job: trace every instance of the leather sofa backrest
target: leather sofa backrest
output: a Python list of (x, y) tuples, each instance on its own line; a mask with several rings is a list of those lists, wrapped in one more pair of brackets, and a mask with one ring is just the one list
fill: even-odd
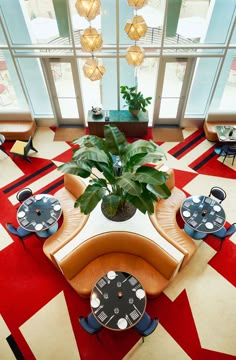
[(79, 176), (65, 173), (64, 176), (64, 185), (67, 190), (77, 199), (84, 191), (86, 187), (86, 185), (81, 179)]
[(58, 264), (65, 277), (69, 280), (73, 278), (78, 273), (88, 264), (96, 258), (105, 254), (114, 253), (126, 253), (138, 256), (144, 259), (162, 274), (165, 278), (170, 279), (178, 266), (178, 261), (173, 258), (164, 250), (151, 240), (145, 237), (135, 233), (118, 231), (120, 232), (108, 232), (97, 235), (85, 241), (64, 258)]
[(207, 122), (211, 123), (212, 122), (219, 122), (219, 126), (221, 123), (230, 122), (228, 123), (236, 122), (236, 113), (219, 112), (217, 113), (208, 113), (207, 120)]

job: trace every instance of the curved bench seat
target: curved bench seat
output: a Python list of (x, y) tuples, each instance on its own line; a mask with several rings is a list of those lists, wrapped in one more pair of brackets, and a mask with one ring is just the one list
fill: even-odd
[(176, 215), (179, 210), (182, 203), (185, 200), (186, 196), (184, 192), (176, 187), (171, 189), (171, 196), (167, 199), (162, 199), (158, 201), (155, 205), (154, 214), (149, 216), (152, 223), (156, 229), (160, 234), (180, 251), (184, 254), (184, 259), (181, 267), (184, 267), (196, 251), (197, 247), (192, 238), (183, 231), (179, 226), (176, 219)]
[(60, 202), (62, 209), (63, 216), (63, 220), (62, 224), (57, 232), (56, 232), (46, 239), (43, 245), (43, 250), (45, 254), (53, 263), (57, 268), (57, 264), (54, 259), (53, 254), (63, 247), (67, 243), (72, 239), (79, 233), (86, 223), (89, 217), (89, 215), (82, 214), (79, 208), (74, 208), (75, 201), (85, 189), (86, 185), (82, 182), (78, 176), (73, 175), (69, 174), (64, 174), (64, 187), (56, 192), (54, 195)]
[(234, 113), (219, 112), (217, 113), (209, 113), (207, 117), (204, 122), (203, 127), (206, 138), (210, 141), (216, 142), (218, 141), (218, 137), (216, 131), (216, 126), (219, 125), (223, 126), (224, 125), (236, 125), (236, 114)]
[(58, 264), (64, 276), (69, 283), (81, 297), (88, 298), (94, 285), (98, 279), (110, 270), (125, 271), (131, 273), (139, 279), (144, 287), (148, 297), (153, 298), (158, 296), (168, 285), (177, 272), (179, 264), (175, 259), (150, 239), (135, 233), (123, 231), (115, 231), (100, 234), (92, 237), (82, 243), (75, 249), (61, 260)]
[(30, 137), (34, 135), (36, 128), (36, 123), (32, 117), (30, 113), (22, 112), (17, 113), (13, 113), (9, 112), (11, 113), (1, 113), (0, 116), (0, 133), (5, 136), (6, 141), (7, 140), (20, 140), (27, 141)]

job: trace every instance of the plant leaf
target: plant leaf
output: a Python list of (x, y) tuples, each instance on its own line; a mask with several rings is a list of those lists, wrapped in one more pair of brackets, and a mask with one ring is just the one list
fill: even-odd
[(128, 143), (125, 136), (116, 126), (112, 125), (105, 125), (104, 128), (104, 135), (109, 152), (114, 155), (118, 155), (120, 156), (126, 151)]
[(88, 148), (84, 147), (86, 148), (80, 148), (74, 152), (73, 159), (76, 160), (87, 161), (102, 162), (106, 164), (108, 164), (111, 162), (111, 158), (109, 158), (107, 154), (102, 150), (98, 149), (94, 147)]
[(75, 175), (81, 176), (82, 178), (86, 178), (90, 176), (92, 171), (92, 169), (89, 165), (84, 162), (80, 161), (70, 161), (72, 162), (65, 163), (59, 166), (58, 169), (60, 171), (64, 173), (69, 173)]
[(128, 173), (124, 173), (121, 177), (117, 179), (117, 185), (118, 185), (127, 193), (134, 196), (138, 196), (140, 195), (142, 191), (142, 187), (138, 182), (134, 181), (135, 179), (133, 175), (133, 174)]
[(147, 186), (147, 190), (148, 190), (154, 194), (159, 198), (167, 199), (171, 194), (171, 192), (166, 184), (156, 185), (157, 186), (149, 184)]
[(160, 171), (152, 167), (146, 166), (142, 166), (140, 167), (139, 167), (134, 175), (136, 181), (143, 183), (155, 185), (159, 185), (163, 184), (167, 181), (168, 177), (168, 174), (165, 172)]
[(93, 184), (95, 185), (88, 185), (84, 192), (75, 202), (74, 206), (75, 208), (80, 206), (81, 211), (85, 214), (89, 214), (96, 206), (99, 202), (104, 196), (107, 190), (97, 184)]
[(103, 197), (103, 206), (104, 210), (108, 216), (112, 216), (111, 217), (115, 215), (118, 209), (121, 199), (121, 197), (117, 195), (113, 194), (110, 194)]

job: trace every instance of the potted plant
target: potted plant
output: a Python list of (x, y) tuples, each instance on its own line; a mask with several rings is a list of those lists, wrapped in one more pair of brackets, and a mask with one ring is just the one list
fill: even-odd
[(133, 116), (137, 116), (137, 115), (140, 110), (144, 112), (146, 112), (146, 108), (151, 102), (152, 97), (148, 97), (144, 98), (143, 94), (139, 91), (138, 93), (137, 91), (137, 87), (130, 87), (123, 85), (121, 86), (120, 87), (123, 100), (124, 99), (129, 110), (132, 114)]
[[(79, 207), (84, 214), (90, 214), (100, 201), (103, 214), (108, 218), (115, 221), (123, 221), (132, 216), (137, 209), (144, 213), (152, 214), (154, 211), (154, 203), (160, 198), (168, 198), (171, 192), (165, 183), (168, 177), (166, 173), (158, 170), (151, 166), (147, 166), (148, 162), (153, 164), (163, 159), (164, 154), (160, 147), (151, 140), (150, 141), (139, 139), (132, 143), (128, 143), (123, 133), (116, 126), (108, 124), (104, 126), (104, 139), (93, 135), (86, 135), (71, 142), (80, 146), (73, 150), (72, 161), (61, 165), (58, 169), (63, 172), (77, 175), (83, 178), (90, 178), (88, 185), (83, 193), (75, 202), (74, 206)], [(126, 218), (126, 212), (129, 216)]]

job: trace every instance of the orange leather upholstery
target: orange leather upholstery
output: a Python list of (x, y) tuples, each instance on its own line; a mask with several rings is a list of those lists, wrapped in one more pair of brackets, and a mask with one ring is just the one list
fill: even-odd
[(184, 254), (184, 259), (182, 263), (181, 267), (184, 267), (193, 255), (197, 249), (196, 245), (191, 237), (185, 233), (183, 229), (180, 229), (176, 220), (176, 215), (179, 210), (182, 203), (186, 197), (185, 193), (181, 190), (174, 186), (171, 191), (171, 196), (167, 199), (160, 199), (155, 205), (154, 215), (150, 215), (150, 219), (152, 223), (158, 232), (167, 240), (180, 251)]
[(25, 121), (15, 120), (17, 121), (12, 120), (8, 121), (0, 120), (0, 133), (4, 135), (6, 140), (18, 140), (27, 141), (32, 135), (32, 138), (34, 134), (36, 129), (36, 124), (34, 120)]
[(58, 264), (65, 277), (70, 284), (81, 297), (89, 297), (92, 289), (97, 280), (110, 270), (118, 270), (131, 273), (139, 279), (144, 287), (148, 297), (156, 297), (164, 290), (175, 275), (178, 267), (178, 261), (173, 258), (166, 252), (150, 239), (135, 233), (118, 231), (114, 231), (100, 234), (90, 238), (82, 243), (62, 260)]
[(79, 208), (74, 208), (75, 201), (85, 189), (86, 185), (81, 181), (79, 177), (74, 175), (68, 174), (64, 174), (64, 187), (56, 192), (54, 195), (60, 202), (62, 208), (63, 216), (63, 222), (58, 231), (45, 240), (43, 246), (43, 250), (45, 254), (53, 263), (57, 268), (57, 264), (52, 255), (60, 249), (76, 235), (79, 233), (86, 223), (88, 219), (89, 215), (85, 215), (81, 213)]
[(206, 138), (210, 141), (218, 142), (218, 137), (217, 135), (215, 126), (218, 125), (236, 125), (236, 114), (230, 113), (209, 113), (207, 117), (204, 122), (203, 127), (205, 134)]

